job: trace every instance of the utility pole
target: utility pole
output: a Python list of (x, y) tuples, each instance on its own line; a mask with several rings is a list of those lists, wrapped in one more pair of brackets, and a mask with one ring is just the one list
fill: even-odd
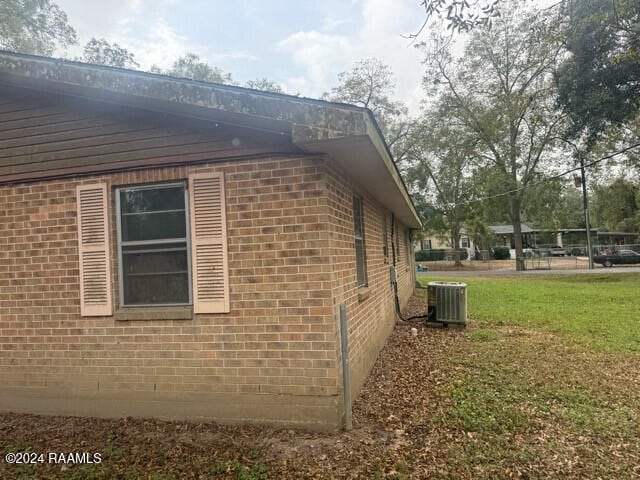
[(583, 197), (583, 206), (585, 218), (586, 231), (587, 247), (589, 263), (589, 269), (594, 269), (593, 258), (590, 229), (589, 206), (586, 185), (586, 176), (584, 163), (584, 159), (582, 155), (580, 155), (581, 182)]

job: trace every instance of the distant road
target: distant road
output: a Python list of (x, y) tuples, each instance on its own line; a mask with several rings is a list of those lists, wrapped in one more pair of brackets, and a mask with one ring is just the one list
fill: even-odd
[(563, 275), (586, 274), (632, 273), (636, 273), (640, 272), (640, 267), (615, 267), (609, 268), (597, 267), (593, 269), (568, 269), (546, 270), (528, 270), (519, 272), (514, 270), (489, 270), (481, 271), (477, 270), (473, 271), (469, 270), (445, 271), (437, 271), (417, 272), (417, 276), (457, 277), (508, 276), (533, 275)]

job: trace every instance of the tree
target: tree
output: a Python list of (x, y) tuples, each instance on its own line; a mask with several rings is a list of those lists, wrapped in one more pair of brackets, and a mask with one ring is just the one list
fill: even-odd
[(135, 68), (140, 65), (134, 60), (134, 54), (130, 52), (116, 43), (110, 44), (107, 40), (103, 39), (92, 38), (85, 46), (81, 60), (92, 64), (126, 68)]
[(247, 81), (245, 85), (248, 88), (270, 92), (277, 93), (283, 93), (282, 87), (278, 84), (266, 78), (257, 78), (259, 79), (251, 80)]
[(369, 109), (373, 113), (394, 156), (396, 162), (402, 161), (411, 148), (410, 135), (412, 123), (409, 119), (406, 106), (401, 102), (392, 99), (395, 83), (391, 68), (374, 57), (357, 61), (351, 70), (342, 72), (338, 75), (339, 85), (331, 89), (331, 93), (324, 93), (323, 98), (330, 101), (353, 104)]
[[(636, 115), (640, 107), (640, 5), (637, 0), (557, 0), (547, 11), (560, 6), (558, 10), (565, 23), (564, 33), (568, 55), (558, 71), (558, 102), (570, 114), (573, 124), (567, 133), (575, 138), (586, 132), (590, 144), (611, 124), (619, 124)], [(419, 34), (432, 18), (439, 17), (449, 29), (459, 32), (468, 32), (475, 28), (489, 25), (499, 17), (508, 4), (507, 0), (422, 0), (421, 5), (425, 8), (426, 20)]]
[(43, 55), (51, 55), (56, 48), (69, 46), (76, 43), (76, 34), (74, 29), (69, 25), (66, 13), (50, 0), (1, 0), (0, 5), (0, 48), (23, 53)]
[(474, 135), (482, 152), (480, 158), (497, 173), (503, 183), (502, 189), (509, 204), (509, 216), (514, 229), (517, 270), (524, 269), (521, 230), (523, 202), (528, 188), (549, 163), (563, 127), (564, 115), (558, 112), (554, 105), (555, 96), (553, 73), (557, 65), (562, 46), (554, 23), (529, 10), (522, 10), (517, 2), (509, 2), (490, 28), (478, 28), (474, 30), (463, 58), (454, 62), (445, 47), (439, 47), (429, 60), (430, 70), (426, 80), (434, 80), (451, 118), (463, 125), (468, 132)]
[(559, 104), (569, 113), (573, 123), (568, 134), (575, 138), (584, 133), (591, 143), (610, 125), (619, 125), (638, 114), (640, 106), (640, 3), (636, 0), (565, 0), (564, 6), (566, 45), (569, 55), (558, 70), (557, 76)]
[(500, 0), (422, 0), (420, 4), (424, 7), (426, 15), (425, 22), (421, 30), (425, 27), (429, 20), (435, 16), (444, 17), (448, 29), (459, 32), (467, 32), (476, 27), (483, 26), (488, 26), (490, 27), (493, 19), (500, 16), (500, 11), (498, 7)]
[(601, 229), (612, 231), (636, 232), (640, 233), (640, 185), (619, 177), (607, 185), (596, 186), (592, 203), (592, 208), (594, 215), (595, 224)]
[[(474, 217), (474, 201), (476, 186), (474, 179), (474, 138), (469, 136), (465, 130), (446, 122), (446, 112), (439, 110), (428, 113), (423, 122), (420, 131), (421, 142), (420, 147), (422, 154), (418, 157), (413, 157), (410, 165), (406, 170), (405, 176), (415, 197), (421, 205), (421, 210), (428, 212), (425, 219), (425, 229), (434, 233), (445, 234), (451, 241), (452, 247), (457, 251), (460, 247), (461, 229), (467, 221)], [(456, 256), (456, 265), (460, 265), (460, 258)]]
[(538, 183), (527, 190), (523, 205), (523, 221), (542, 229), (559, 230), (565, 228), (584, 228), (584, 215), (582, 205), (582, 198), (579, 191), (577, 191), (572, 182), (569, 186), (566, 180), (558, 178), (548, 179), (545, 175), (541, 175)]
[(177, 59), (168, 70), (162, 70), (156, 66), (151, 66), (151, 71), (155, 73), (162, 73), (176, 77), (188, 78), (194, 80), (234, 85), (236, 83), (233, 79), (230, 73), (225, 73), (218, 67), (213, 67), (201, 60), (199, 56), (193, 53), (189, 53)]

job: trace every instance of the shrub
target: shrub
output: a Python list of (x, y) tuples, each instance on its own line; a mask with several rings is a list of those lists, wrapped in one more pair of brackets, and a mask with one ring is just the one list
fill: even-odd
[(499, 246), (493, 248), (493, 258), (497, 260), (505, 260), (510, 258), (510, 249), (507, 247)]
[(574, 256), (579, 256), (583, 255), (583, 249), (582, 249), (578, 247), (573, 247), (571, 250), (571, 255)]
[[(455, 255), (455, 250), (435, 249), (431, 249), (429, 250), (420, 250), (415, 253), (415, 260), (419, 262), (430, 261), (438, 261), (448, 259)], [(459, 249), (461, 260), (466, 260), (468, 257), (468, 253), (466, 249)]]
[(434, 261), (443, 260), (445, 256), (445, 249), (431, 249), (429, 250), (421, 250), (415, 253), (415, 261)]

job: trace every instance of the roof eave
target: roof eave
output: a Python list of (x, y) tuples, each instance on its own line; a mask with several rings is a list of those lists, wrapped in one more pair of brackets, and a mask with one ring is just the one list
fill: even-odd
[[(388, 176), (393, 181), (385, 183), (392, 191), (381, 191), (379, 186), (370, 193), (390, 208), (408, 227), (419, 228), (421, 224), (410, 197), (372, 114), (367, 109), (349, 105), (302, 98), (288, 95), (262, 92), (246, 88), (195, 81), (129, 70), (6, 52), (0, 52), (0, 82), (94, 100), (128, 105), (134, 107), (188, 116), (261, 130), (290, 135), (294, 144), (307, 151), (325, 153), (348, 166), (352, 159), (336, 156), (337, 144), (351, 141), (362, 148), (358, 153), (370, 155), (366, 159), (377, 172)], [(367, 182), (362, 180), (362, 171), (357, 168), (350, 168), (356, 179), (368, 189)], [(390, 203), (387, 197), (394, 197)]]

